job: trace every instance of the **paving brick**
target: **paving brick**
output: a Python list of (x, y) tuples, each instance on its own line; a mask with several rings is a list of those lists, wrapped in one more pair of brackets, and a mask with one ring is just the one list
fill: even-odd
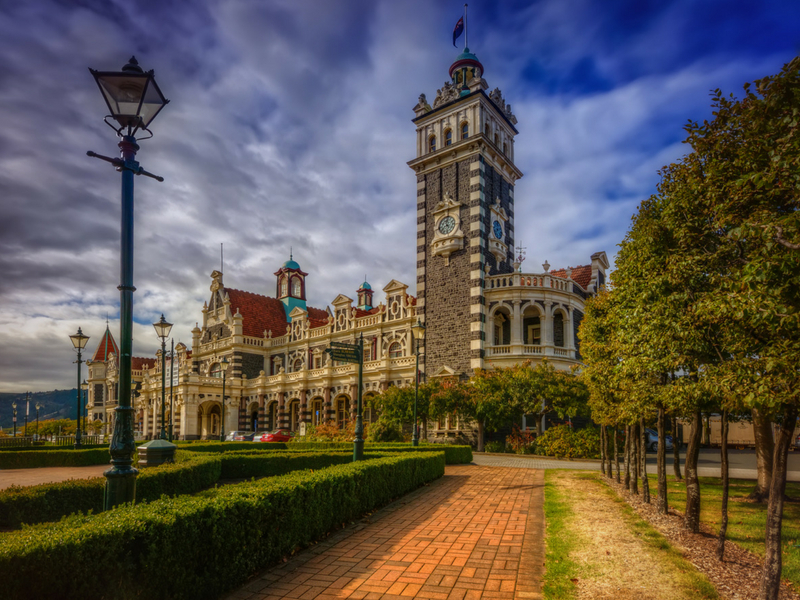
[(459, 600), (533, 598), (540, 594), (544, 555), (543, 472), (538, 470), (465, 465), (447, 467), (444, 478), (409, 495), (372, 515), (369, 524), (358, 523), (335, 533), (326, 540), (291, 558), (288, 562), (266, 570), (255, 579), (228, 595), (227, 600), (317, 599), (324, 600), (347, 598), (357, 600), (415, 598), (435, 600)]

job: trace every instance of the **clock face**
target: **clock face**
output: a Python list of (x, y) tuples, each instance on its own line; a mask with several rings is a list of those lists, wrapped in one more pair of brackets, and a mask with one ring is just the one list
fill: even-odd
[(499, 221), (495, 220), (493, 223), (493, 231), (494, 235), (497, 239), (501, 239), (503, 234), (503, 231), (502, 226)]
[(453, 216), (445, 216), (439, 223), (438, 229), (441, 234), (446, 235), (453, 231), (455, 227), (455, 220)]

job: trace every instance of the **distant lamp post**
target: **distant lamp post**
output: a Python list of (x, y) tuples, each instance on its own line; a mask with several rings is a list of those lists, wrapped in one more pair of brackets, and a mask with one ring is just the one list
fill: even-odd
[(87, 424), (88, 402), (88, 393), (89, 385), (85, 379), (81, 385), (81, 389), (84, 391), (83, 398), (84, 413), (83, 430), (83, 436), (87, 435)]
[(420, 342), (424, 339), (425, 331), (425, 326), (418, 317), (417, 322), (411, 326), (413, 336), (416, 341), (415, 356), (416, 354), (415, 383), (415, 394), (413, 420), (414, 420), (412, 438), (412, 446), (419, 446), (417, 419), (417, 410), (419, 386), (419, 370)]
[(174, 337), (171, 341), (170, 360), (170, 408), (169, 431), (169, 441), (173, 442), (174, 424), (174, 397), (173, 393), (174, 381), (174, 364), (175, 360), (174, 343)]
[(16, 438), (16, 433), (17, 411), (17, 406), (16, 402), (12, 402), (13, 416), (13, 437)]
[(221, 414), (221, 422), (220, 441), (223, 442), (225, 441), (225, 396), (226, 378), (226, 374), (229, 364), (227, 358), (223, 358), (223, 359), (220, 363), (220, 367), (222, 371), (223, 377), (222, 395)]
[(38, 435), (39, 429), (39, 412), (41, 408), (41, 404), (37, 402), (35, 406), (36, 410), (36, 437), (38, 442), (39, 433)]
[(165, 320), (163, 313), (160, 320), (153, 325), (159, 338), (161, 339), (161, 369), (162, 373), (161, 398), (161, 416), (160, 439), (165, 440), (167, 439), (165, 424), (166, 381), (165, 378), (166, 370), (165, 366), (166, 350), (165, 342), (170, 332), (173, 325)]
[(77, 390), (76, 405), (77, 409), (76, 422), (76, 430), (74, 448), (81, 448), (81, 431), (80, 422), (81, 412), (80, 408), (81, 400), (81, 370), (82, 358), (81, 351), (85, 348), (86, 344), (90, 338), (82, 333), (79, 327), (77, 333), (69, 336), (77, 352)]
[(24, 436), (27, 437), (28, 435), (27, 426), (28, 428), (28, 420), (30, 409), (30, 392), (26, 392), (26, 407), (24, 431)]
[[(139, 147), (134, 137), (140, 129), (152, 135), (149, 126), (160, 111), (168, 103), (155, 81), (153, 71), (144, 72), (132, 56), (120, 72), (103, 72), (90, 69), (110, 112), (105, 121), (121, 139), (119, 143), (120, 158), (112, 158), (89, 152), (87, 154), (110, 163), (121, 173), (122, 184), (121, 201), (121, 282), (118, 288), (120, 292), (120, 330), (118, 403), (115, 409), (114, 430), (110, 447), (112, 468), (104, 473), (107, 479), (104, 502), (105, 510), (120, 504), (134, 502), (137, 470), (132, 467), (132, 455), (136, 447), (133, 430), (133, 410), (131, 402), (132, 317), (133, 299), (133, 243), (134, 175), (144, 175), (163, 182), (163, 179), (144, 170), (135, 159)], [(109, 117), (115, 120), (118, 127), (108, 122)]]

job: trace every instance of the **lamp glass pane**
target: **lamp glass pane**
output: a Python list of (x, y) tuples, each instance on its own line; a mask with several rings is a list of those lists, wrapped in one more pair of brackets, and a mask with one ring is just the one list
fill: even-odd
[(228, 369), (229, 363), (225, 358), (220, 364), (222, 370), (225, 371)]
[(148, 75), (114, 74), (105, 74), (97, 77), (98, 82), (113, 115), (120, 115), (133, 116), (137, 115), (138, 109), (143, 96), (148, 79)]
[(140, 113), (144, 127), (147, 128), (158, 113), (167, 102), (164, 98), (154, 80), (151, 80), (145, 92), (143, 101), (141, 106)]

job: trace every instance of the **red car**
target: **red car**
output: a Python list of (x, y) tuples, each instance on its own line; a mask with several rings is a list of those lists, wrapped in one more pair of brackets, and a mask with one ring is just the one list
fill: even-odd
[(280, 429), (270, 432), (257, 433), (252, 440), (255, 442), (288, 442), (294, 437), (295, 433), (287, 429)]

